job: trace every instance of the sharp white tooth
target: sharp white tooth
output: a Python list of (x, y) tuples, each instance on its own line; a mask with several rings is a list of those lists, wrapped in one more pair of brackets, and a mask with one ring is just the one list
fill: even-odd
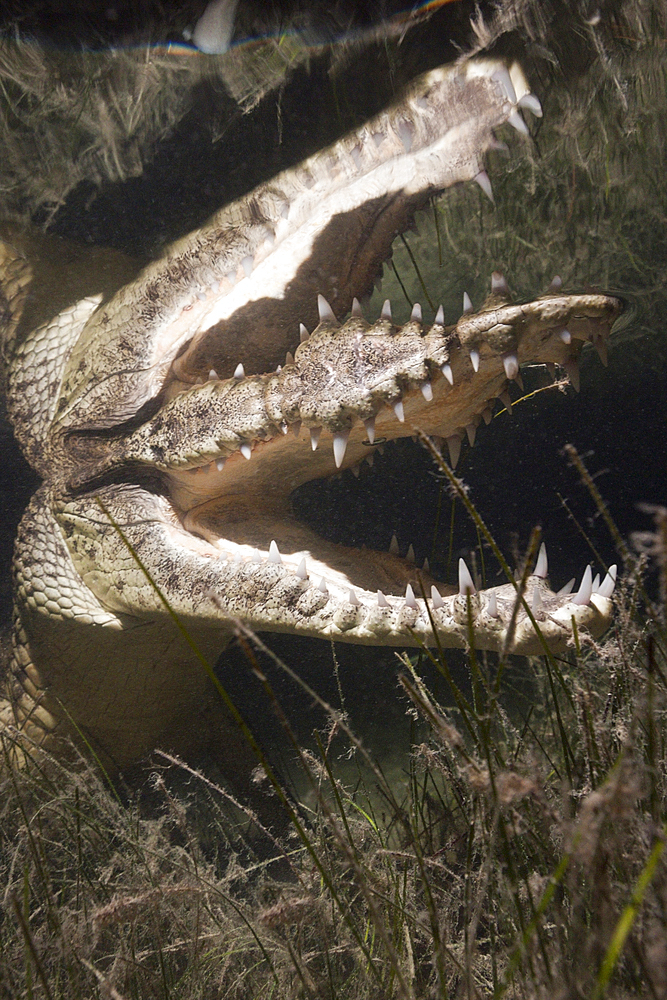
[(262, 564), (263, 560), (262, 554), (256, 549), (255, 549), (252, 556), (250, 561), (255, 564)]
[(487, 406), (482, 412), (482, 416), (485, 423), (488, 426), (491, 422), (493, 418), (493, 413), (491, 407)]
[(281, 564), (282, 560), (277, 544), (273, 539), (270, 544), (268, 560), (275, 564)]
[(246, 460), (250, 460), (252, 455), (252, 449), (250, 444), (245, 443), (240, 446), (241, 453)]
[(603, 365), (607, 368), (608, 362), (608, 351), (606, 342), (602, 336), (596, 336), (593, 341), (594, 346)]
[(471, 349), (470, 352), (470, 358), (474, 372), (479, 372), (480, 357), (478, 349)]
[(555, 294), (559, 292), (562, 288), (563, 283), (561, 278), (559, 275), (555, 275), (550, 284), (547, 290), (547, 294)]
[(282, 366), (278, 364), (275, 370), (276, 374), (280, 374), (282, 370)]
[(405, 604), (406, 606), (414, 609), (418, 609), (418, 605), (413, 592), (412, 586), (408, 583), (406, 587), (405, 600)]
[(250, 277), (252, 273), (254, 261), (252, 256), (248, 255), (242, 259), (242, 266), (246, 277)]
[(461, 445), (461, 439), (456, 435), (448, 437), (446, 440), (448, 447), (451, 467), (455, 469), (460, 457)]
[(491, 277), (491, 290), (493, 294), (509, 296), (509, 288), (506, 280), (502, 272), (494, 271)]
[(617, 565), (615, 564), (609, 567), (609, 570), (604, 579), (597, 589), (597, 593), (601, 596), (606, 598), (610, 598), (614, 592), (617, 574)]
[(416, 560), (414, 550), (412, 543), (409, 546), (405, 557), (407, 561), (414, 564)]
[(350, 469), (355, 478), (359, 478), (360, 474), (360, 464), (356, 464), (358, 465), (351, 466)]
[(509, 72), (506, 67), (502, 67), (494, 72), (491, 76), (491, 79), (500, 83), (505, 93), (511, 104), (516, 105), (517, 101), (515, 89), (510, 76)]
[(372, 138), (377, 149), (379, 147), (386, 137), (384, 132), (380, 131), (372, 134)]
[(392, 407), (397, 418), (399, 422), (403, 423), (405, 418), (404, 413), (404, 409), (402, 401), (400, 399), (392, 403)]
[(580, 392), (580, 378), (579, 367), (577, 361), (572, 359), (562, 363), (562, 366), (566, 372), (572, 385), (576, 392)]
[(444, 326), (444, 310), (442, 305), (439, 305), (438, 309), (436, 313), (434, 321), (434, 325)]
[(600, 574), (595, 574), (597, 575), (593, 578), (592, 587), (592, 593), (597, 593), (600, 585)]
[(503, 392), (499, 394), (498, 398), (505, 407), (510, 415), (512, 414), (512, 402), (511, 397), (508, 390), (503, 390)]
[(310, 427), (310, 433), (311, 447), (313, 452), (317, 449), (322, 429), (321, 427)]
[(424, 398), (427, 402), (431, 402), (433, 398), (433, 394), (432, 387), (430, 381), (423, 382), (420, 387)]
[(286, 355), (285, 361), (285, 365), (293, 365), (294, 363), (294, 358), (291, 352), (287, 352)]
[(383, 304), (380, 318), (385, 321), (392, 322), (391, 304), (389, 299), (386, 299)]
[(303, 556), (296, 570), (296, 575), (299, 579), (304, 580), (308, 578), (308, 575), (306, 565), (306, 560)]
[(395, 532), (392, 536), (389, 547), (389, 553), (398, 557), (399, 553), (399, 544)]
[(374, 455), (375, 454), (371, 453), (367, 456), (366, 461), (369, 467), (372, 467), (374, 463)]
[(382, 591), (378, 590), (377, 593), (377, 606), (382, 608), (386, 608), (390, 607), (389, 603), (386, 598)]
[(534, 575), (542, 579), (546, 579), (548, 571), (548, 561), (545, 543), (543, 542), (540, 547), (534, 571)]
[(407, 121), (399, 121), (397, 128), (398, 134), (405, 149), (406, 153), (410, 153), (412, 142), (412, 126)]
[(351, 156), (354, 162), (356, 169), (359, 170), (361, 166), (361, 148), (359, 144), (356, 144), (350, 151)]
[(542, 600), (541, 595), (539, 589), (535, 587), (532, 592), (531, 605), (531, 610), (534, 612), (538, 611), (542, 606)]
[(518, 359), (516, 354), (512, 353), (504, 356), (503, 359), (503, 364), (506, 376), (510, 380), (515, 379), (519, 371)]
[(310, 335), (307, 329), (303, 323), (300, 323), (299, 327), (300, 343), (304, 343), (308, 340)]
[(364, 425), (366, 430), (368, 442), (373, 445), (375, 438), (375, 420), (374, 416), (364, 420)]
[(289, 429), (288, 425), (286, 421), (282, 421), (279, 426), (279, 428), (282, 434), (285, 435), (287, 434)]
[(436, 611), (444, 606), (444, 602), (435, 585), (433, 585), (431, 589), (431, 596), (433, 607)]
[(348, 429), (335, 433), (333, 440), (333, 451), (336, 468), (340, 468), (344, 459), (350, 432), (351, 431)]
[(298, 438), (300, 434), (302, 423), (299, 419), (291, 424), (291, 429), (294, 436)]
[(218, 380), (218, 375), (215, 369), (213, 368), (212, 367), (209, 371), (209, 375), (208, 376), (209, 380)]
[(463, 315), (473, 311), (473, 308), (471, 300), (467, 292), (463, 292)]
[(489, 590), (487, 593), (487, 604), (486, 608), (487, 612), (491, 617), (495, 618), (499, 617), (497, 606), (496, 594), (494, 590)]
[(211, 285), (211, 289), (214, 294), (218, 293), (220, 289), (220, 282), (218, 281), (214, 281)]
[(348, 600), (349, 604), (355, 607), (361, 606), (356, 594), (353, 589), (349, 589), (348, 596)]
[(475, 442), (476, 432), (476, 425), (471, 423), (471, 424), (466, 425), (466, 431), (470, 446), (473, 447)]
[(317, 588), (321, 593), (325, 594), (329, 593), (327, 585), (324, 577), (322, 577), (320, 582)]
[(319, 293), (317, 299), (319, 316), (321, 323), (326, 321), (336, 323), (336, 318), (330, 305), (326, 299)]
[(222, 472), (226, 461), (226, 459), (221, 457), (221, 458), (216, 459), (216, 463), (215, 461), (216, 467), (218, 472)]
[(569, 595), (572, 591), (574, 587), (575, 583), (575, 578), (572, 578), (567, 584), (556, 593), (556, 597), (565, 597)]
[(571, 600), (571, 603), (578, 605), (589, 605), (592, 592), (592, 574), (591, 567), (587, 566), (582, 578), (582, 580), (578, 591)]
[(450, 363), (444, 363), (441, 367), (442, 372), (445, 377), (451, 386), (453, 386), (454, 382), (453, 372)]
[(559, 334), (560, 338), (565, 344), (570, 345), (572, 338), (570, 333), (567, 329), (563, 329)]
[(423, 564), (422, 569), (424, 573), (429, 574), (430, 572), (430, 566), (429, 561), (427, 556), (424, 560)]
[(422, 311), (420, 303), (416, 302), (412, 307), (411, 316), (411, 320), (417, 322), (422, 323)]
[(353, 299), (351, 311), (351, 316), (355, 318), (363, 318), (361, 306), (358, 299), (355, 296)]
[(493, 204), (494, 198), (491, 183), (488, 175), (484, 169), (476, 175), (474, 179), (488, 198)]
[(463, 558), (459, 558), (459, 593), (462, 597), (468, 594), (474, 595), (476, 591), (470, 572)]
[(245, 378), (245, 373), (244, 369), (243, 364), (239, 363), (236, 368), (234, 372), (234, 376), (233, 377), (239, 380)]
[(227, 279), (231, 285), (235, 285), (237, 280), (237, 272), (234, 270), (230, 270), (226, 275)]
[(510, 114), (507, 120), (518, 132), (525, 135), (529, 135), (529, 131), (519, 111), (515, 110), (510, 113)]
[(543, 113), (541, 104), (538, 98), (533, 93), (526, 93), (518, 100), (518, 106), (527, 109), (536, 117), (542, 117)]

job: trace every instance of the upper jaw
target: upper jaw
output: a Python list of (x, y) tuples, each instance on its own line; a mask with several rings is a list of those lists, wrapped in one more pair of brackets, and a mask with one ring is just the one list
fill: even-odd
[(474, 61), (437, 69), (420, 78), (396, 104), (338, 142), (218, 212), (205, 226), (179, 241), (94, 314), (72, 352), (61, 393), (64, 404), (58, 412), (56, 431), (110, 428), (128, 420), (164, 389), (165, 381), (174, 378), (191, 385), (214, 369), (222, 377), (230, 377), (241, 361), (248, 373), (272, 371), (299, 342), (299, 323), (311, 328), (317, 323), (317, 294), (325, 295), (337, 315), (346, 315), (354, 297), (368, 293), (397, 233), (408, 227), (415, 212), (429, 197), (451, 185), (476, 178), (491, 193), (481, 158), (493, 141), (493, 129), (508, 121), (517, 123), (518, 104), (529, 90), (519, 70), (496, 60)]

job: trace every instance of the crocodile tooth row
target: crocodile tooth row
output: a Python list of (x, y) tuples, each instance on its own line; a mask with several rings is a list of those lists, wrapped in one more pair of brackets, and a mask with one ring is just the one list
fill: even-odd
[[(472, 423), (446, 439), (450, 463), (455, 468), (460, 457), (463, 432), (467, 435), (470, 445), (474, 446), (477, 424)], [(523, 391), (517, 352), (507, 352), (502, 359), (507, 381), (515, 381)], [(340, 468), (344, 460), (350, 431), (344, 429), (333, 436), (333, 452), (336, 468)], [(328, 301), (321, 293), (317, 298), (320, 322), (338, 325), (338, 321)], [(579, 392), (580, 386), (579, 365), (573, 357), (562, 364), (574, 389)], [(491, 288), (493, 294), (509, 298), (509, 288), (503, 275), (498, 271), (492, 273)], [(603, 336), (597, 336), (593, 343), (603, 363), (607, 364), (607, 348)], [(480, 370), (480, 353), (476, 346), (469, 350), (470, 360), (475, 374)], [(403, 423), (405, 419), (403, 403), (400, 398), (390, 404), (399, 422)], [(373, 444), (375, 436), (374, 417), (364, 420), (369, 444)], [(497, 396), (508, 412), (512, 414), (512, 400), (506, 388)], [(381, 321), (392, 322), (391, 302), (385, 299), (380, 316)], [(317, 450), (322, 427), (311, 427), (310, 431), (312, 451)], [(430, 381), (426, 380), (419, 386), (427, 403), (434, 397)], [(409, 321), (421, 323), (423, 317), (420, 303), (414, 303)], [(557, 293), (563, 285), (559, 276), (554, 276), (547, 290), (547, 294)], [(441, 366), (442, 373), (453, 387), (454, 379), (451, 364), (447, 362)], [(462, 316), (472, 312), (473, 308), (470, 297), (464, 292)], [(351, 317), (364, 318), (359, 302), (355, 297), (352, 307)], [(444, 310), (440, 305), (435, 316), (434, 325), (444, 326)], [(300, 328), (300, 343), (305, 343), (311, 335), (302, 322)], [(244, 365), (239, 362), (234, 373), (235, 380), (245, 378)], [(240, 446), (241, 452), (248, 460), (251, 456), (252, 443), (246, 443)], [(564, 343), (570, 344), (572, 339), (570, 332), (564, 328), (559, 334)], [(488, 406), (481, 415), (488, 425), (492, 416), (492, 411)], [(298, 437), (301, 426), (300, 420), (291, 424), (294, 435)], [(294, 356), (288, 351), (285, 362), (286, 366), (294, 363)], [(209, 380), (219, 380), (215, 369), (209, 371)], [(217, 460), (216, 467), (221, 472), (225, 460)], [(284, 422), (281, 427), (282, 433), (287, 433), (287, 426)], [(353, 474), (358, 475), (358, 467), (354, 467)], [(201, 466), (191, 471), (197, 471), (208, 466)]]
[[(593, 594), (609, 599), (613, 595), (617, 576), (617, 567), (614, 563), (609, 569), (601, 583), (599, 574), (593, 579), (591, 566), (586, 567), (578, 590), (568, 603), (582, 606), (590, 604)], [(458, 593), (460, 597), (476, 597), (477, 590), (470, 571), (464, 559), (460, 557), (458, 569)], [(542, 543), (539, 550), (533, 576), (542, 580), (546, 579), (548, 564), (546, 545)], [(486, 600), (485, 612), (493, 618), (499, 617), (494, 588), (484, 591)], [(276, 540), (271, 540), (267, 557), (268, 562), (278, 565), (284, 565)], [(420, 608), (411, 585), (407, 584), (403, 605), (419, 612)], [(542, 609), (542, 598), (538, 587), (534, 587), (530, 596), (531, 610), (536, 613)], [(441, 609), (446, 605), (436, 586), (431, 586), (431, 602), (435, 610)], [(303, 582), (309, 579), (305, 555), (303, 555), (294, 574)], [(355, 607), (363, 607), (354, 588), (348, 588), (348, 603)], [(377, 590), (376, 605), (380, 608), (392, 607), (382, 590)], [(563, 598), (568, 597), (574, 587), (573, 579), (557, 593), (556, 597)], [(324, 595), (331, 596), (326, 578), (322, 577), (316, 589)], [(397, 537), (394, 533), (388, 551), (398, 558), (399, 550)], [(261, 563), (263, 559), (262, 553), (256, 550), (248, 561), (252, 563)], [(411, 544), (405, 561), (414, 563), (414, 551)], [(424, 560), (424, 571), (428, 573), (428, 561)]]

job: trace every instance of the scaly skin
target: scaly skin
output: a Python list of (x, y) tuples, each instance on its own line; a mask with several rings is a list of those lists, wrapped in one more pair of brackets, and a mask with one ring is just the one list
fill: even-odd
[[(525, 362), (561, 364), (572, 371), (581, 341), (605, 339), (622, 306), (610, 296), (549, 294), (527, 305), (513, 305), (499, 276), (483, 309), (446, 328), (441, 315), (424, 327), (419, 308), (400, 330), (387, 312), (370, 326), (352, 298), (367, 293), (395, 235), (435, 191), (474, 177), (486, 188), (481, 159), (496, 126), (516, 119), (518, 99), (538, 110), (518, 69), (487, 61), (436, 70), (417, 81), (403, 100), (340, 142), (216, 214), (204, 228), (181, 240), (107, 301), (84, 299), (34, 331), (21, 329), (21, 310), (30, 285), (30, 267), (9, 244), (0, 249), (8, 411), (25, 454), (45, 480), (21, 522), (15, 556), (14, 662), (0, 718), (32, 741), (56, 746), (60, 735), (86, 739), (109, 767), (126, 767), (160, 744), (186, 754), (212, 750), (239, 789), (247, 791), (252, 762), (212, 694), (206, 676), (112, 522), (116, 523), (204, 653), (214, 661), (239, 619), (254, 628), (357, 642), (407, 646), (439, 640), (444, 646), (465, 646), (469, 637), (468, 597), (452, 595), (398, 556), (333, 546), (293, 519), (288, 496), (299, 484), (355, 466), (372, 452), (374, 441), (413, 434), (415, 426), (448, 443), (453, 458), (464, 433), (472, 431)], [(507, 636), (517, 594), (512, 584), (470, 596), (470, 622), (479, 648), (531, 653), (568, 644), (574, 618), (580, 631), (600, 634), (609, 622), (611, 581), (572, 600), (550, 593), (542, 565), (527, 587), (544, 639), (538, 637), (524, 608)], [(433, 597), (429, 615), (420, 597), (422, 584)], [(341, 327), (334, 317), (352, 307), (352, 315)]]

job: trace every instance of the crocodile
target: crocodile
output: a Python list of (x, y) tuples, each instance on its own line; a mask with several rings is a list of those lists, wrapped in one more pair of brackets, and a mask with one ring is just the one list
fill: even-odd
[(494, 130), (507, 123), (526, 134), (522, 109), (542, 114), (519, 66), (496, 59), (471, 59), (427, 72), (390, 106), (346, 137), (218, 211), (203, 227), (177, 241), (114, 294), (85, 296), (38, 325), (24, 321), (33, 281), (30, 261), (8, 240), (0, 249), (0, 313), (8, 414), (20, 447), (43, 481), (20, 523), (14, 558), (15, 612), (12, 661), (0, 706), (0, 722), (24, 755), (39, 745), (61, 750), (71, 741), (88, 744), (109, 769), (126, 769), (160, 746), (188, 755), (211, 751), (237, 788), (248, 790), (253, 760), (171, 612), (213, 663), (242, 623), (251, 628), (365, 644), (412, 646), (424, 643), (532, 654), (566, 647), (574, 629), (599, 636), (610, 623), (614, 570), (600, 583), (587, 569), (577, 592), (554, 594), (547, 584), (546, 553), (542, 549), (519, 610), (515, 583), (478, 591), (464, 563), (456, 594), (399, 554), (330, 544), (294, 517), (289, 497), (301, 484), (359, 466), (382, 442), (423, 432), (455, 462), (461, 443), (492, 410), (526, 362), (562, 366), (575, 382), (577, 355), (586, 340), (602, 350), (623, 304), (612, 296), (595, 293), (567, 295), (555, 281), (544, 296), (523, 305), (512, 302), (503, 276), (494, 273), (490, 297), (476, 313), (465, 298), (462, 318), (448, 326), (441, 307), (428, 323), (416, 303), (407, 324), (395, 325), (388, 301), (375, 321), (365, 320), (361, 305), (390, 254), (393, 239), (434, 196), (453, 184), (474, 180), (494, 199), (482, 155), (498, 143)]

